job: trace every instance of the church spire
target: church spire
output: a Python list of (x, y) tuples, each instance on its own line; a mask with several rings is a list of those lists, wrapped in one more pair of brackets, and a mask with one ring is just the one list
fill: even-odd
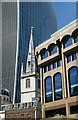
[(35, 27), (31, 27), (31, 33), (30, 37), (29, 48), (27, 60), (26, 71), (26, 73), (33, 72), (35, 72), (35, 53), (34, 48), (33, 35), (33, 28)]

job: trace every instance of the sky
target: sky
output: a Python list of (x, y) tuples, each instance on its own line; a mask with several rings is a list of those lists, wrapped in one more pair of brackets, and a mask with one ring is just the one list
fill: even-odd
[(76, 2), (54, 2), (55, 12), (56, 10), (57, 22), (57, 30), (61, 29), (62, 28), (66, 25), (70, 23), (71, 22), (76, 19), (76, 10), (77, 12), (76, 7)]

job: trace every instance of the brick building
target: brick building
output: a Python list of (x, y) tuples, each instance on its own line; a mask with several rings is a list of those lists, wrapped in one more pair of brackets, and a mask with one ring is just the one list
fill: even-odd
[(8, 118), (6, 119), (11, 118), (31, 118), (38, 119), (36, 118), (40, 119), (41, 117), (41, 104), (38, 102), (31, 102), (27, 103), (22, 103), (12, 104), (6, 105), (2, 105), (2, 110), (5, 111), (5, 118)]

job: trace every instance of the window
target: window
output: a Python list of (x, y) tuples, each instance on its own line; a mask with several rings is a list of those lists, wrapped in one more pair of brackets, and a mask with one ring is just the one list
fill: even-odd
[(24, 114), (22, 114), (21, 116), (22, 120), (24, 118)]
[(57, 53), (57, 45), (53, 45), (49, 48), (50, 54), (51, 55), (52, 55), (56, 53)]
[(30, 66), (30, 61), (28, 61), (28, 66)]
[(68, 64), (71, 60), (71, 55), (67, 56), (67, 62)]
[(54, 62), (53, 65), (53, 69), (57, 68), (56, 67), (56, 62)]
[(42, 50), (41, 57), (42, 60), (46, 58), (47, 56), (48, 58), (48, 50), (44, 50), (43, 52)]
[(60, 67), (61, 65), (61, 60), (58, 60), (57, 63), (57, 67)]
[(44, 69), (44, 73), (47, 72), (47, 66), (45, 66)]
[(72, 38), (70, 37), (69, 39), (65, 39), (64, 42), (64, 48), (68, 47), (68, 46), (72, 45)]
[(40, 76), (40, 68), (38, 68), (38, 72)]
[(6, 100), (4, 96), (4, 102)]
[[(59, 108), (61, 109), (51, 110), (45, 112), (46, 116), (46, 118), (53, 117), (59, 116), (57, 117), (62, 116), (66, 116), (66, 108)], [(56, 118), (56, 120), (57, 120), (57, 119)]]
[(62, 86), (61, 73), (58, 73), (54, 75), (54, 96), (55, 100), (56, 100), (62, 99)]
[(70, 109), (71, 114), (77, 114), (78, 112), (78, 105), (76, 106), (71, 106)]
[(78, 74), (77, 67), (73, 67), (68, 70), (69, 80), (69, 84), (70, 92), (70, 96), (73, 96), (78, 95)]
[(26, 88), (29, 88), (30, 86), (30, 79), (27, 79), (26, 82)]
[(27, 118), (30, 118), (31, 120), (31, 114), (27, 114)]
[(11, 116), (8, 116), (8, 118), (11, 118)]
[(49, 64), (48, 67), (48, 71), (52, 70), (51, 69), (51, 64)]
[(77, 59), (76, 54), (77, 53), (73, 53), (72, 56), (72, 60), (76, 60)]
[(38, 87), (40, 90), (40, 78), (38, 81)]
[(45, 102), (49, 102), (52, 101), (52, 78), (50, 76), (46, 78), (45, 81)]
[(75, 44), (77, 41), (78, 43), (78, 35), (76, 35), (74, 39)]
[(15, 116), (14, 114), (13, 118), (17, 118), (16, 114)]
[(8, 101), (9, 101), (8, 97), (7, 100)]

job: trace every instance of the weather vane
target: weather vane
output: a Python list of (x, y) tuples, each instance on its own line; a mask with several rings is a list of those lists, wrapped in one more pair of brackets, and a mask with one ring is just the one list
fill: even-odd
[(31, 34), (32, 32), (32, 31), (34, 27), (31, 27)]

